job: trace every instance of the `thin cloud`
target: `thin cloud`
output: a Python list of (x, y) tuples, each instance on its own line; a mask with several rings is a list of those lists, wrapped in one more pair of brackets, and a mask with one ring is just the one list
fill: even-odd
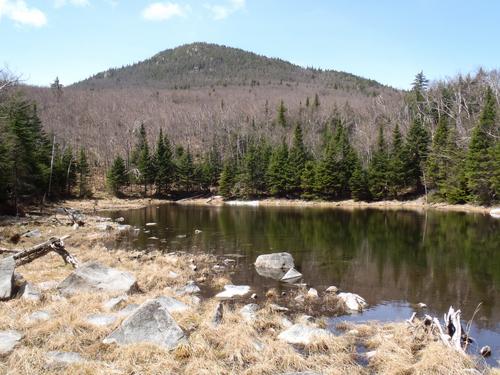
[(142, 17), (149, 21), (163, 21), (168, 20), (174, 17), (185, 17), (190, 10), (190, 7), (187, 5), (183, 6), (177, 3), (165, 2), (157, 2), (151, 4), (145, 8), (142, 12)]
[(222, 20), (226, 18), (232, 14), (244, 8), (245, 6), (245, 0), (229, 0), (226, 4), (222, 5), (221, 4), (209, 5), (211, 4), (205, 6), (211, 13), (214, 20)]
[(29, 7), (24, 0), (0, 0), (0, 20), (4, 17), (10, 19), (16, 23), (22, 25), (27, 25), (35, 27), (41, 27), (47, 24), (47, 19), (44, 13), (40, 9), (33, 7)]

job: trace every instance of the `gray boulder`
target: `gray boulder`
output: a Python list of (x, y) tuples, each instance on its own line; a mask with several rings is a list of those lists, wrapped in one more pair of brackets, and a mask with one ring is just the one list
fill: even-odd
[(12, 297), (13, 291), (14, 276), (15, 264), (15, 259), (11, 256), (0, 260), (0, 300), (8, 299)]
[(0, 355), (6, 355), (13, 351), (15, 347), (23, 337), (23, 336), (20, 332), (13, 330), (8, 330), (4, 331), (0, 331)]
[(82, 265), (59, 284), (58, 288), (61, 293), (69, 295), (84, 292), (103, 292), (120, 294), (132, 292), (137, 289), (136, 279), (131, 273), (108, 267), (94, 261), (88, 262)]
[(278, 335), (278, 338), (290, 344), (294, 344), (307, 345), (312, 343), (319, 338), (323, 337), (326, 335), (330, 335), (329, 331), (312, 326), (301, 324), (294, 324)]
[(116, 343), (122, 345), (144, 342), (149, 343), (156, 344), (167, 349), (173, 349), (185, 340), (185, 334), (170, 314), (167, 305), (161, 297), (156, 299), (150, 300), (144, 303), (127, 318), (123, 321), (121, 325), (106, 338), (102, 342), (106, 344)]

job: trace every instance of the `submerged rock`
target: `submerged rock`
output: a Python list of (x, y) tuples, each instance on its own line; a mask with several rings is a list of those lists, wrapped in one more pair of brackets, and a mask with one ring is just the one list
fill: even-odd
[(119, 327), (103, 340), (104, 344), (116, 343), (122, 345), (144, 342), (149, 343), (156, 344), (167, 349), (173, 349), (186, 339), (184, 333), (170, 314), (167, 306), (161, 297), (156, 299), (150, 300), (145, 302), (126, 319), (122, 323)]
[(250, 286), (244, 285), (225, 285), (224, 287), (224, 291), (223, 291), (219, 293), (214, 297), (221, 299), (225, 299), (232, 298), (239, 296), (243, 296), (249, 293), (250, 291)]
[(11, 298), (13, 291), (14, 275), (15, 267), (15, 259), (11, 256), (1, 259), (0, 264), (0, 300), (7, 299)]
[(85, 360), (80, 354), (73, 352), (64, 352), (52, 351), (47, 353), (46, 354), (46, 362), (48, 367), (53, 369), (58, 368), (64, 367), (68, 365), (85, 362)]
[(368, 306), (367, 302), (360, 296), (356, 294), (352, 293), (340, 293), (336, 296), (343, 301), (348, 309), (354, 311), (361, 311)]
[(331, 334), (327, 331), (316, 327), (302, 324), (294, 324), (278, 335), (278, 338), (290, 344), (297, 344), (306, 345), (314, 343), (316, 340)]
[(82, 292), (104, 292), (120, 294), (121, 293), (128, 293), (134, 291), (137, 287), (136, 279), (131, 273), (108, 267), (94, 261), (82, 265), (59, 284), (58, 288), (61, 293), (70, 295)]
[(23, 336), (20, 332), (13, 330), (8, 330), (4, 331), (0, 331), (0, 355), (6, 355), (13, 351), (14, 349), (19, 343)]

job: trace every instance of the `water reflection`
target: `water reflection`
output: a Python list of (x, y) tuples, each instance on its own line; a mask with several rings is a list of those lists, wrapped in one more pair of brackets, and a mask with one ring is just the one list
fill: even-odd
[[(239, 253), (247, 256), (243, 261), (245, 266), (234, 276), (232, 281), (267, 287), (275, 282), (258, 276), (251, 265), (258, 254), (275, 251), (287, 251), (293, 254), (297, 267), (308, 283), (319, 288), (332, 285), (363, 295), (372, 306), (383, 301), (407, 301), (411, 303), (424, 302), (437, 312), (442, 313), (451, 305), (461, 307), (465, 319), (471, 317), (477, 305), (482, 302), (480, 313), (476, 318), (478, 326), (500, 332), (500, 310), (498, 306), (500, 298), (500, 222), (485, 215), (456, 213), (399, 211), (318, 209), (235, 207), (208, 207), (166, 205), (135, 210), (111, 213), (113, 217), (124, 216), (127, 223), (143, 229), (131, 245), (136, 248), (158, 247), (170, 250), (205, 251), (217, 254)], [(159, 223), (154, 227), (144, 227), (147, 222)], [(203, 232), (195, 235), (196, 228)], [(148, 239), (157, 236), (160, 240)], [(187, 235), (184, 239), (178, 235)]]

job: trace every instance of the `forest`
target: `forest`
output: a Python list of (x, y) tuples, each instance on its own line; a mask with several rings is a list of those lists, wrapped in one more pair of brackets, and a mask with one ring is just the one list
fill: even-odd
[[(190, 148), (173, 142), (161, 129), (154, 143), (150, 142), (145, 125), (141, 124), (131, 151), (124, 154), (112, 149), (108, 152), (115, 155), (111, 164), (105, 169), (89, 162), (86, 149), (59, 146), (53, 133), (46, 133), (39, 117), (36, 103), (24, 97), (14, 85), (0, 92), (0, 201), (2, 205), (17, 208), (19, 201), (30, 201), (74, 196), (85, 197), (92, 195), (92, 181), (105, 174), (107, 189), (115, 195), (124, 195), (140, 191), (142, 195), (176, 198), (216, 192), (226, 198), (261, 198), (268, 197), (337, 200), (352, 199), (359, 201), (414, 198), (423, 195), (434, 201), (491, 205), (500, 200), (500, 150), (497, 102), (493, 89), (487, 85), (482, 93), (478, 119), (471, 130), (468, 142), (463, 145), (456, 119), (444, 110), (437, 112), (428, 100), (428, 82), (423, 73), (418, 73), (406, 97), (411, 121), (405, 135), (397, 123), (392, 127), (380, 120), (376, 125), (376, 139), (367, 156), (353, 144), (351, 126), (339, 112), (334, 111), (323, 125), (317, 147), (313, 149), (304, 143), (304, 129), (300, 121), (291, 121), (285, 101), (280, 101), (273, 124), (287, 134), (277, 141), (271, 137), (249, 134), (232, 138), (221, 147), (221, 142), (216, 138), (200, 152), (194, 154)], [(320, 97), (316, 95), (305, 100), (305, 110), (312, 111), (321, 106)], [(446, 107), (447, 92), (444, 86), (442, 98)]]

